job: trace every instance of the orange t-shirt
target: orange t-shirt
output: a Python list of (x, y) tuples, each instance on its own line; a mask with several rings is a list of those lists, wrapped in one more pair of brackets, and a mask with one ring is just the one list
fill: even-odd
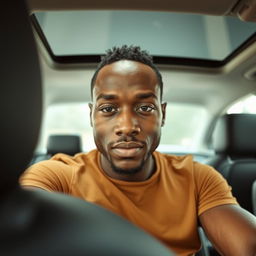
[(162, 154), (158, 152), (154, 152), (154, 157), (156, 162), (157, 170), (148, 180), (140, 182), (130, 182), (113, 179), (105, 174), (100, 165), (100, 154), (98, 150), (94, 150), (86, 154), (81, 153), (72, 157), (62, 154), (58, 154), (49, 160), (37, 163), (28, 169), (21, 178), (20, 181), (23, 186), (35, 186), (50, 191), (56, 191), (71, 195), (102, 206), (124, 217), (153, 235), (161, 241), (172, 250), (179, 255), (191, 255), (200, 249), (200, 242), (197, 230), (198, 224), (198, 216), (208, 209), (219, 205), (228, 204), (237, 204), (236, 200), (231, 193), (231, 189), (225, 180), (219, 173), (209, 166), (194, 162), (192, 156), (178, 156)]

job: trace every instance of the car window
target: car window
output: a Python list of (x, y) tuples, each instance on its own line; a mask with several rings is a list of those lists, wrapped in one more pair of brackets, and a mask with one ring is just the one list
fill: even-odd
[(227, 111), (227, 114), (238, 113), (249, 113), (256, 114), (256, 95), (250, 94), (250, 95), (245, 97), (236, 102), (231, 106), (229, 108)]

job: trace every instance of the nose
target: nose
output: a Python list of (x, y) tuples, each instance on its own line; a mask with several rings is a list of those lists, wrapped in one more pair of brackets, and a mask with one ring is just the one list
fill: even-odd
[(128, 111), (123, 111), (123, 112), (119, 114), (118, 120), (116, 120), (115, 133), (118, 136), (135, 136), (139, 134), (141, 130), (139, 124), (138, 120), (133, 114)]

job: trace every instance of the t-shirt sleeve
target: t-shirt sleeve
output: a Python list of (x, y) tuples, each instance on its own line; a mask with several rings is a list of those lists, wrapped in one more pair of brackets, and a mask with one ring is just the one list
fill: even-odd
[(21, 186), (25, 186), (36, 187), (52, 192), (60, 192), (64, 193), (69, 194), (70, 190), (70, 185), (72, 180), (73, 172), (71, 167), (62, 162), (54, 160), (47, 160), (35, 164), (30, 167), (24, 172), (20, 178), (20, 182)]
[(201, 215), (205, 211), (216, 206), (227, 204), (237, 204), (236, 198), (232, 196), (231, 188), (228, 184), (224, 177), (213, 168), (207, 165), (204, 165), (196, 162), (194, 165), (194, 174), (195, 180), (196, 190), (198, 201), (198, 215)]

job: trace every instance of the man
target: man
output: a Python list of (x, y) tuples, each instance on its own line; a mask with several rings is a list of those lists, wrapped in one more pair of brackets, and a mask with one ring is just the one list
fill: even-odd
[(50, 160), (38, 163), (28, 169), (21, 179), (21, 185), (28, 187), (35, 187), (50, 191), (56, 191), (66, 193), (100, 205), (124, 217), (150, 233), (179, 255), (191, 255), (201, 248), (197, 230), (198, 225), (202, 225), (208, 236), (219, 252), (225, 255), (256, 255), (256, 222), (255, 217), (238, 206), (225, 180), (211, 167), (194, 162), (191, 156), (180, 157), (171, 155), (165, 155), (155, 151), (160, 141), (161, 128), (164, 124), (166, 104), (162, 102), (163, 86), (161, 75), (149, 55), (138, 47), (124, 47), (110, 49), (99, 65), (92, 79), (91, 86), (92, 100), (90, 115), (97, 149), (86, 154), (82, 153), (72, 157), (62, 154), (57, 154)]

